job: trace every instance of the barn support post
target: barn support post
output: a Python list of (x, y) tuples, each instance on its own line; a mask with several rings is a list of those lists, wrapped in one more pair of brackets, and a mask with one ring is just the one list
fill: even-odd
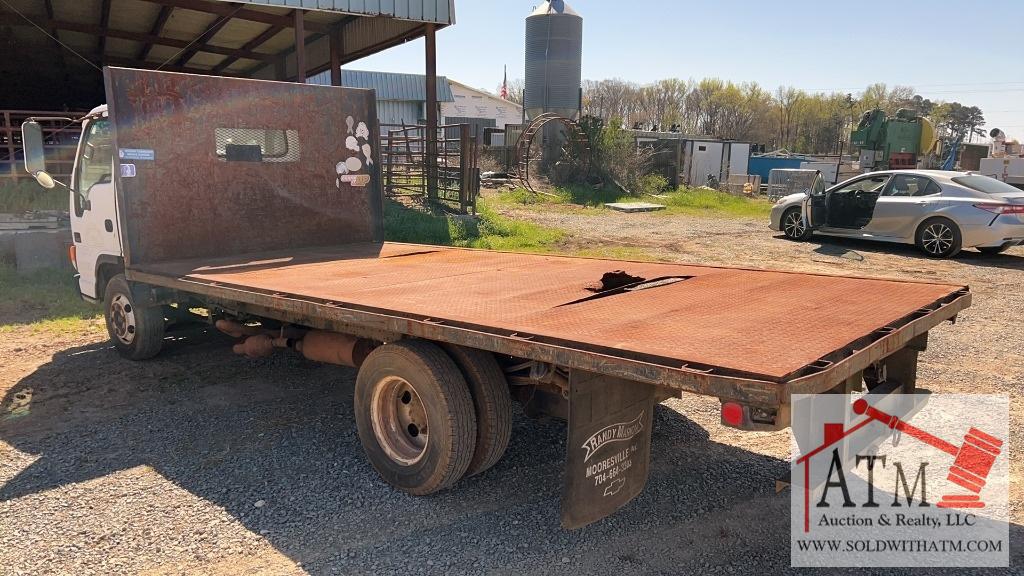
[(298, 9), (293, 11), (294, 17), (295, 55), (296, 71), (295, 82), (300, 83), (305, 83), (306, 79), (306, 63), (304, 23), (304, 11)]
[(425, 158), (427, 177), (427, 198), (432, 199), (438, 199), (438, 170), (437, 166), (438, 144), (438, 113), (435, 24), (429, 23), (425, 25), (425, 71), (426, 79), (425, 83), (426, 111), (426, 151)]
[(341, 37), (342, 31), (340, 25), (337, 29), (332, 31), (329, 36), (330, 48), (330, 80), (332, 86), (341, 86), (341, 58), (343, 50)]

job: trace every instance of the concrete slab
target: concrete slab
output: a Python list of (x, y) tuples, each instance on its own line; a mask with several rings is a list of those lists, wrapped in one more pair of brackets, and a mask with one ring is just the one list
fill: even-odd
[(645, 212), (661, 210), (667, 207), (664, 205), (642, 202), (627, 202), (625, 203), (610, 203), (603, 205), (606, 207), (615, 210), (629, 213), (638, 212)]
[(70, 229), (58, 229), (56, 230), (42, 230), (18, 232), (14, 234), (14, 248), (17, 271), (22, 272), (46, 268), (57, 269), (66, 269), (70, 267), (67, 247), (72, 241)]

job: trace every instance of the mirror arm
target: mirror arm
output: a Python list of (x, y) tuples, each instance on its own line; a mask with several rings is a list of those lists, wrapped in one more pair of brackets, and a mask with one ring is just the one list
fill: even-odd
[[(53, 183), (62, 187), (73, 193), (78, 193), (72, 187), (56, 179), (52, 179)], [(41, 171), (31, 174), (35, 178)]]

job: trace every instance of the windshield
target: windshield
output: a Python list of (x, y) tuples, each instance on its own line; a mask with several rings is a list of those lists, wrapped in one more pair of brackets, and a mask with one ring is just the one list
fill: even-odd
[(977, 191), (993, 195), (1018, 195), (1023, 194), (1021, 190), (1003, 182), (987, 176), (979, 175), (968, 175), (964, 176), (953, 177), (952, 181), (960, 185), (971, 189)]

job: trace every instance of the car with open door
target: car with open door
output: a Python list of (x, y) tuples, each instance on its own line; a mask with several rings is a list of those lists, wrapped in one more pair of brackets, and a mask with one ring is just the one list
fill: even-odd
[(780, 231), (791, 240), (807, 240), (812, 234), (873, 240), (915, 245), (928, 256), (942, 258), (952, 257), (964, 248), (975, 248), (986, 254), (998, 254), (1013, 246), (1024, 244), (1024, 192), (993, 178), (968, 172), (925, 170), (896, 170), (867, 173), (825, 189), (820, 174), (808, 190), (778, 199), (771, 212), (770, 229)]

